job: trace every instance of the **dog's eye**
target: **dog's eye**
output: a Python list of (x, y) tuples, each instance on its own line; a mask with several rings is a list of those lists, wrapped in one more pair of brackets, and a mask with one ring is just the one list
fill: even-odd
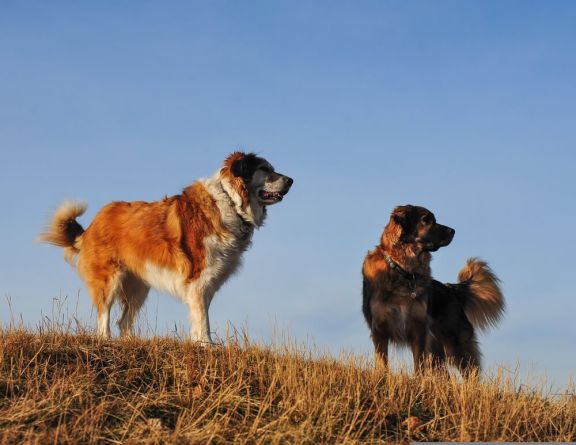
[(432, 219), (431, 215), (425, 215), (421, 217), (421, 222), (425, 224), (430, 224), (432, 223)]

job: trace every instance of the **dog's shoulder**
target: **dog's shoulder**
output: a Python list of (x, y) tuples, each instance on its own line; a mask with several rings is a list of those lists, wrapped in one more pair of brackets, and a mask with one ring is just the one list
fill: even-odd
[(387, 267), (384, 257), (378, 246), (373, 250), (368, 252), (364, 260), (362, 269), (363, 281), (362, 293), (363, 299), (362, 310), (366, 321), (369, 327), (372, 328), (373, 318), (372, 309), (371, 305), (373, 300), (380, 291), (380, 277)]
[(389, 266), (385, 258), (384, 253), (381, 247), (377, 246), (374, 250), (368, 252), (364, 260), (363, 267), (363, 276), (365, 280), (373, 281), (375, 282), (380, 280), (384, 278), (389, 269)]
[(199, 180), (184, 189), (181, 195), (178, 196), (180, 212), (184, 214), (184, 222), (199, 219), (210, 225), (215, 229), (221, 228), (223, 218), (218, 201), (219, 197), (213, 195), (204, 181)]
[(364, 300), (369, 300), (378, 296), (382, 298), (389, 295), (394, 289), (394, 283), (390, 273), (390, 267), (385, 257), (382, 247), (378, 246), (368, 253), (365, 258), (362, 271), (363, 275), (363, 294)]

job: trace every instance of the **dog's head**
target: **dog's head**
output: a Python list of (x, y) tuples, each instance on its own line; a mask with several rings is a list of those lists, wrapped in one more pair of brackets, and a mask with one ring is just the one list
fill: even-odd
[(425, 208), (417, 206), (407, 205), (403, 205), (395, 208), (391, 215), (390, 220), (384, 231), (382, 242), (396, 247), (399, 244), (412, 246), (412, 250), (417, 254), (423, 251), (430, 252), (435, 252), (440, 248), (449, 245), (455, 235), (455, 230), (449, 227), (437, 223), (434, 214)]
[(285, 175), (276, 172), (272, 165), (265, 159), (258, 156), (252, 153), (235, 152), (226, 159), (222, 172), (227, 178), (239, 194), (244, 198), (255, 198), (261, 206), (267, 206), (280, 202), (288, 192), (293, 183), (293, 179)]

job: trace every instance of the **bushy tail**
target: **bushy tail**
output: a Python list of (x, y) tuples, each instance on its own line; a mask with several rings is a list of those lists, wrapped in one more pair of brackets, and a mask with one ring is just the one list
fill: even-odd
[(496, 325), (503, 315), (505, 307), (504, 297), (499, 286), (500, 281), (486, 262), (480, 260), (476, 258), (470, 258), (462, 269), (458, 275), (458, 281), (466, 288), (464, 306), (465, 312), (470, 322), (476, 327), (485, 330)]
[(87, 208), (87, 204), (71, 201), (67, 201), (60, 205), (53, 215), (49, 223), (38, 237), (37, 241), (49, 243), (64, 248), (64, 257), (66, 261), (73, 265), (75, 257), (79, 252), (79, 245), (78, 238), (83, 234), (84, 230), (80, 224), (75, 219), (83, 214)]

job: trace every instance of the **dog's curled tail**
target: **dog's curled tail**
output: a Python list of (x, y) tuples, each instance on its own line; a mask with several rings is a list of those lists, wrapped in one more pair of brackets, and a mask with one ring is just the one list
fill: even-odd
[(46, 242), (64, 248), (64, 257), (67, 262), (74, 266), (74, 260), (80, 249), (80, 243), (78, 238), (84, 233), (84, 228), (75, 220), (85, 212), (87, 205), (84, 203), (72, 201), (66, 201), (59, 206), (54, 213), (50, 221), (41, 233), (37, 239), (38, 242)]
[(464, 306), (465, 313), (472, 324), (480, 329), (485, 330), (496, 325), (503, 315), (505, 308), (504, 298), (499, 285), (500, 281), (487, 263), (477, 258), (470, 258), (458, 274), (458, 280), (460, 284), (466, 286)]

